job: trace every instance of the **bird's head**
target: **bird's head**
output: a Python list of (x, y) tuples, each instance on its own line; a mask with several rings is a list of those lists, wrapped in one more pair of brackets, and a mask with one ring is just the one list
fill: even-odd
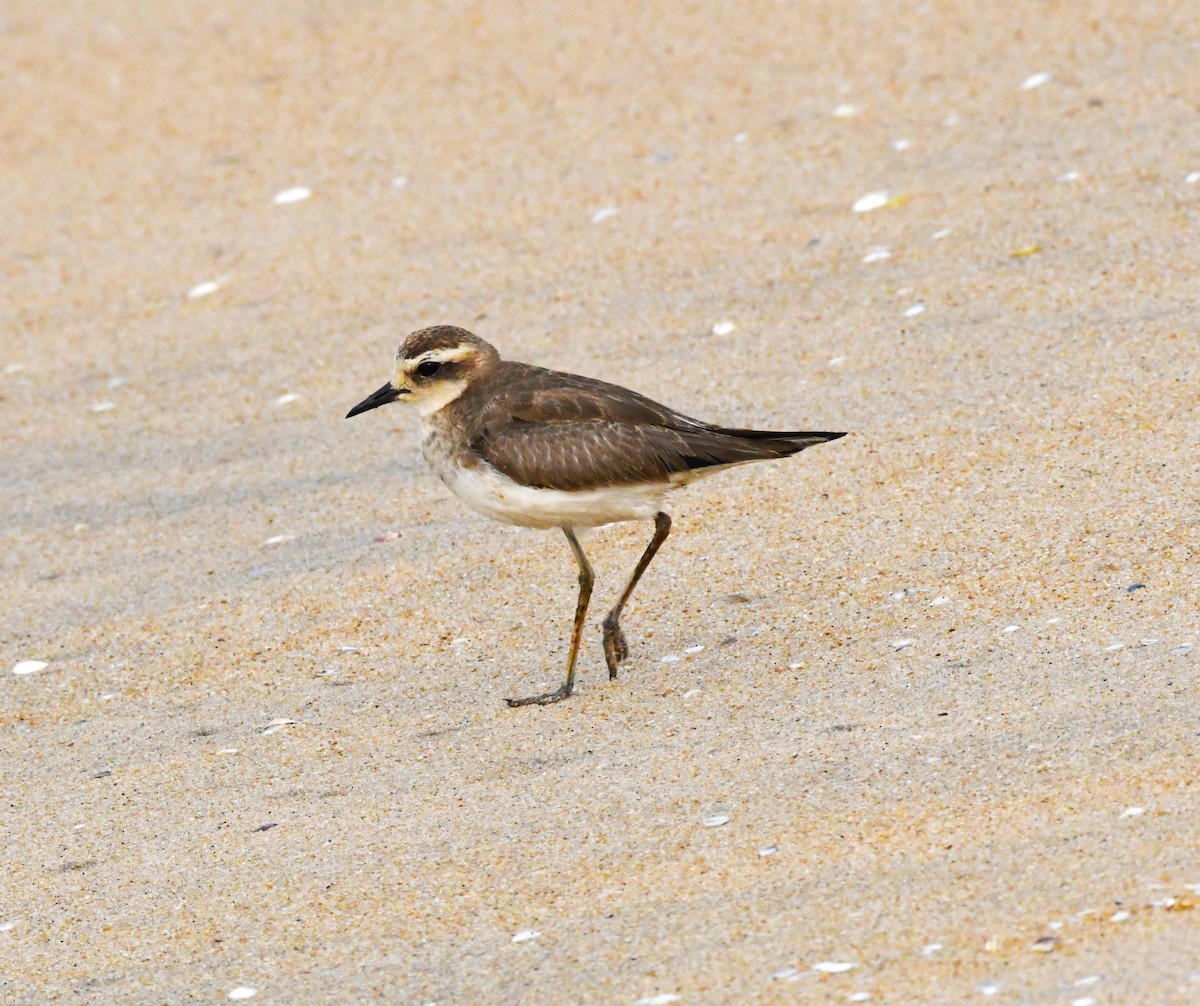
[(407, 337), (397, 350), (392, 379), (349, 411), (348, 418), (395, 401), (404, 401), (416, 405), (422, 417), (431, 415), (459, 397), (472, 381), (482, 376), (499, 362), (499, 355), (492, 346), (465, 329), (446, 325), (420, 329)]

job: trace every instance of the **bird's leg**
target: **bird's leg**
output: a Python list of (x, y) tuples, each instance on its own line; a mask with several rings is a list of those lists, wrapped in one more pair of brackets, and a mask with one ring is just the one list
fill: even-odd
[(510, 707), (517, 707), (531, 704), (550, 704), (564, 699), (573, 693), (575, 674), (575, 665), (588, 606), (594, 582), (594, 573), (582, 549), (572, 528), (562, 528), (573, 551), (579, 567), (579, 592), (567, 663), (567, 673), (565, 683), (558, 689), (551, 692), (519, 699), (505, 699)]
[(620, 615), (635, 587), (656, 553), (669, 534), (671, 527), (671, 518), (664, 512), (659, 512), (655, 518), (655, 532), (643, 554), (618, 602), (603, 622), (603, 644), (610, 680), (616, 678), (619, 664), (628, 657), (628, 645), (619, 624)]

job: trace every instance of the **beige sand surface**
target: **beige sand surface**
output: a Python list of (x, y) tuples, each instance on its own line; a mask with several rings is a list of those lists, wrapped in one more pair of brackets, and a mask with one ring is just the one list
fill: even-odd
[[(0, 1002), (215, 1003), (248, 986), (256, 1003), (844, 1003), (1187, 1003), (1200, 997), (1198, 430), (1200, 206), (1196, 3), (802, 3), (557, 5), (12, 0), (0, 9), (0, 590)], [(605, 680), (596, 624), (648, 536), (646, 526), (614, 528), (586, 539), (601, 581), (574, 700), (513, 712), (501, 700), (560, 680), (575, 574), (562, 536), (504, 528), (470, 514), (422, 467), (413, 417), (397, 406), (344, 423), (345, 410), (380, 384), (402, 334), (434, 321), (468, 325), (512, 356), (616, 380), (715, 421), (854, 432), (794, 460), (721, 475), (675, 498), (676, 529), (625, 616), (634, 656), (621, 680)], [(856, 214), (855, 200), (879, 190), (891, 204)], [(276, 192), (309, 186), (311, 199), (275, 205)]]

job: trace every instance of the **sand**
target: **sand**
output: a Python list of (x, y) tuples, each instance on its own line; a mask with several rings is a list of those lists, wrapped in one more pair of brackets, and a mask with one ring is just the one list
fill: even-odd
[[(1198, 488), (1196, 25), (1196, 4), (788, 3), (622, 5), (98, 3), (16, 0), (0, 12), (0, 439), (2, 622), (0, 626), (0, 998), (6, 1004), (224, 1002), (236, 988), (258, 1003), (1176, 1003), (1200, 996)], [(606, 680), (596, 626), (650, 534), (647, 525), (613, 527), (584, 539), (600, 577), (574, 699), (515, 712), (502, 699), (559, 683), (574, 600), (574, 565), (562, 536), (496, 526), (470, 513), (422, 466), (414, 416), (395, 406), (344, 422), (343, 413), (387, 378), (393, 347), (408, 330), (439, 321), (469, 326), (510, 356), (618, 381), (694, 414), (729, 424), (848, 430), (852, 435), (789, 460), (723, 474), (673, 497), (675, 528), (624, 617), (633, 657), (617, 682)]]

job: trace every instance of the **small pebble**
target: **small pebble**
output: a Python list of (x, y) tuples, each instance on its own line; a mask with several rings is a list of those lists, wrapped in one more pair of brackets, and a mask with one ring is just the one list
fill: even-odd
[(1035, 244), (1019, 248), (1011, 252), (1009, 256), (1019, 258), (1024, 257), (1028, 257), (1036, 254), (1041, 251), (1040, 246)]
[(288, 725), (296, 724), (298, 721), (281, 717), (270, 722), (261, 732), (261, 736), (269, 736), (279, 731)]
[(668, 1004), (676, 1002), (680, 1000), (681, 996), (669, 993), (665, 993), (637, 1000), (634, 1006), (668, 1006)]
[(37, 660), (25, 660), (17, 663), (12, 669), (12, 674), (17, 675), (27, 675), (39, 672), (49, 666), (48, 662)]
[(930, 602), (930, 606), (942, 606), (950, 603), (950, 599), (948, 596), (942, 595), (937, 597)]
[(116, 407), (115, 403), (111, 401), (103, 401), (94, 404), (91, 408), (92, 413), (100, 413), (114, 410)]
[(857, 966), (851, 962), (839, 962), (825, 961), (813, 965), (812, 969), (819, 972), (827, 974), (835, 974), (847, 972)]
[(892, 141), (891, 146), (896, 152), (902, 152), (910, 148), (912, 144), (912, 141), (903, 138)]
[(870, 249), (862, 259), (863, 264), (869, 264), (885, 260), (891, 258), (891, 252), (886, 247), (878, 246)]
[(530, 929), (519, 931), (511, 937), (511, 942), (516, 943), (521, 943), (535, 940), (541, 935), (540, 931)]
[(1043, 953), (1049, 953), (1055, 951), (1060, 946), (1060, 941), (1058, 937), (1050, 935), (1046, 935), (1039, 938), (1032, 944), (1031, 949), (1036, 952)]
[(274, 405), (279, 406), (289, 404), (298, 400), (300, 396), (298, 394), (289, 392), (279, 396), (274, 401)]
[(1123, 649), (1125, 644), (1117, 642), (1106, 647), (1106, 652), (1111, 652)]
[(1002, 631), (1004, 633), (1011, 633), (1015, 632), (1019, 630), (1020, 626), (1015, 624), (1013, 624), (1005, 627)]
[(892, 641), (891, 646), (896, 651), (900, 651), (911, 647), (916, 644), (916, 639), (897, 639)]
[(1101, 982), (1101, 977), (1097, 975), (1090, 975), (1077, 980), (1073, 984), (1077, 987), (1085, 987)]
[(953, 231), (949, 228), (944, 228), (934, 232), (931, 236), (931, 240), (941, 240), (949, 236)]
[(216, 754), (222, 755), (233, 754), (239, 753), (237, 748), (223, 748), (218, 750), (217, 750)]
[(1022, 90), (1031, 90), (1039, 87), (1045, 84), (1052, 79), (1052, 74), (1044, 71), (1035, 73), (1026, 78), (1020, 86)]
[(1186, 176), (1185, 181), (1188, 184), (1195, 184), (1200, 183), (1200, 171), (1193, 171)]
[(904, 311), (904, 317), (914, 317), (926, 312), (926, 305), (919, 303), (910, 307)]
[(7, 921), (3, 922), (0, 922), (0, 932), (4, 932), (12, 930), (15, 927), (16, 923), (12, 921)]
[(776, 845), (772, 844), (763, 847), (758, 850), (757, 855), (761, 858), (777, 854), (780, 848)]
[(1096, 1001), (1093, 997), (1080, 997), (1072, 1000), (1071, 1006), (1095, 1006)]
[(591, 216), (591, 223), (599, 223), (617, 214), (618, 210), (614, 207), (604, 207), (595, 211)]
[(1126, 910), (1122, 910), (1114, 913), (1109, 919), (1110, 922), (1121, 922), (1126, 921), (1132, 918), (1132, 913)]
[(1136, 582), (1126, 587), (1126, 592), (1131, 593), (1135, 592), (1141, 589), (1145, 589), (1145, 584), (1140, 582)]
[(290, 534), (278, 534), (267, 539), (263, 542), (263, 546), (268, 546), (282, 543), (286, 541), (293, 540), (295, 536)]
[(734, 135), (732, 142), (736, 144), (744, 144), (748, 138), (748, 134), (745, 132), (740, 132)]
[(697, 644), (685, 648), (684, 653), (689, 654), (694, 654), (703, 651), (706, 647), (702, 644)]
[(800, 974), (799, 969), (790, 966), (781, 968), (771, 973), (769, 977), (773, 980), (782, 980), (794, 978)]
[(850, 994), (848, 998), (849, 1002), (868, 1002), (871, 998), (871, 993), (866, 991), (859, 991)]
[(679, 655), (669, 654), (660, 658), (660, 662), (667, 663), (671, 663), (680, 661), (682, 659)]
[(402, 533), (392, 530), (390, 531), (386, 531), (374, 536), (373, 541), (379, 543), (391, 541), (399, 539)]
[(935, 942), (926, 945), (921, 952), (922, 956), (930, 957), (944, 949), (943, 945)]
[(250, 987), (240, 986), (235, 988), (228, 993), (228, 998), (234, 1000), (243, 1000), (253, 998), (257, 993), (257, 989)]
[(691, 689), (683, 694), (682, 698), (687, 699), (703, 693), (701, 689)]
[(1067, 183), (1079, 180), (1080, 176), (1080, 173), (1076, 171), (1070, 171), (1058, 176), (1057, 181), (1061, 183)]
[(272, 829), (278, 826), (276, 822), (268, 822), (255, 827), (252, 833), (264, 832)]
[(1145, 812), (1145, 808), (1140, 806), (1131, 806), (1122, 811), (1120, 818), (1129, 818), (1143, 815)]
[(719, 827), (728, 824), (731, 819), (730, 815), (725, 813), (715, 813), (703, 818), (702, 822), (705, 827)]
[(1183, 643), (1173, 648), (1173, 652), (1179, 654), (1184, 654), (1189, 652), (1192, 648), (1192, 644), (1188, 643)]
[(716, 336), (723, 336), (731, 334), (736, 328), (735, 324), (727, 320), (723, 320), (713, 325), (712, 330), (712, 334)]
[(1061, 617), (1054, 617), (1047, 619), (1046, 624), (1050, 625), (1053, 624), (1057, 624), (1062, 621)]
[(981, 995), (988, 996), (994, 996), (1000, 991), (1000, 987), (998, 983), (994, 982), (988, 982), (978, 986), (978, 990)]
[(282, 190), (275, 195), (272, 200), (273, 204), (277, 205), (281, 205), (304, 201), (311, 197), (312, 192), (309, 188), (301, 186), (298, 186)]
[(886, 191), (873, 191), (859, 198), (852, 206), (853, 211), (857, 213), (862, 213), (872, 211), (887, 205), (891, 198), (890, 194)]
[(1143, 638), (1139, 640), (1140, 645), (1145, 646), (1149, 646), (1157, 644), (1160, 641), (1156, 638)]
[(409, 178), (405, 176), (395, 176), (392, 180), (391, 184), (393, 188), (400, 189), (406, 188), (409, 184)]
[(844, 363), (848, 359), (844, 356), (840, 356), (829, 359), (828, 364), (830, 366), (838, 366)]
[(210, 295), (218, 290), (223, 284), (223, 280), (215, 280), (205, 281), (197, 284), (188, 289), (186, 296), (189, 299), (198, 299)]
[(847, 103), (839, 105), (833, 109), (832, 114), (834, 117), (845, 118), (854, 117), (862, 114), (862, 107)]

